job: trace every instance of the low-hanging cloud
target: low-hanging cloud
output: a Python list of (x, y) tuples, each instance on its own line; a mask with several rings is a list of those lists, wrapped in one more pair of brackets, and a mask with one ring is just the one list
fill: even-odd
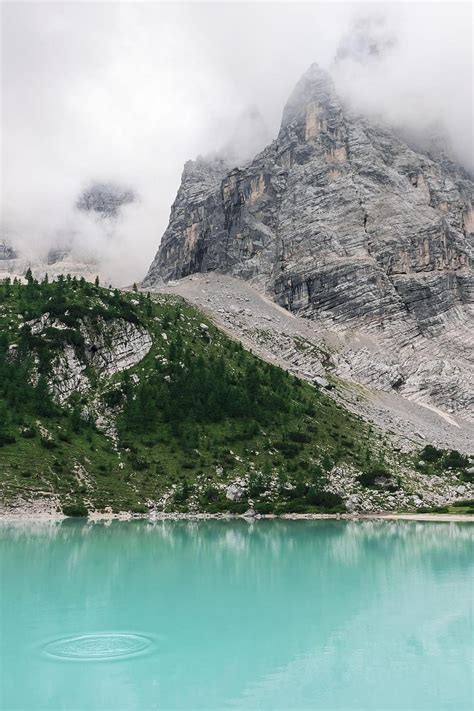
[[(472, 125), (471, 6), (467, 3), (430, 3), (394, 5), (383, 3), (132, 3), (9, 2), (2, 4), (2, 226), (23, 252), (38, 256), (68, 236), (87, 253), (96, 252), (115, 283), (126, 283), (143, 278), (165, 228), (184, 162), (198, 154), (205, 155), (234, 144), (236, 156), (257, 150), (277, 134), (283, 106), (299, 76), (315, 61), (333, 71), (338, 90), (359, 111), (369, 113), (421, 136), (435, 124), (444, 126), (458, 158), (468, 169), (472, 167)], [(82, 214), (75, 206), (80, 193), (92, 183), (110, 181), (132, 187), (140, 199), (124, 207), (113, 228), (94, 216)], [(380, 51), (359, 56), (355, 49), (341, 57), (341, 48), (361, 22), (380, 44)]]

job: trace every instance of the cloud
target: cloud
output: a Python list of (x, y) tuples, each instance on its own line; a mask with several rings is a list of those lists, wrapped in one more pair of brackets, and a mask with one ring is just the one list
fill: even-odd
[(473, 122), (472, 7), (469, 3), (440, 3), (378, 6), (366, 15), (355, 15), (350, 33), (339, 45), (347, 50), (334, 65), (333, 71), (338, 89), (356, 110), (376, 117), (421, 139), (433, 131), (445, 131), (452, 149), (460, 163), (472, 170), (474, 165), (472, 128)]
[[(283, 105), (300, 75), (315, 61), (328, 68), (354, 22), (362, 18), (393, 39), (385, 53), (370, 62), (347, 58), (334, 68), (338, 89), (360, 110), (380, 114), (390, 121), (421, 131), (438, 119), (444, 123), (461, 161), (472, 166), (472, 85), (470, 11), (469, 4), (433, 3), (394, 5), (378, 3), (232, 3), (6, 2), (2, 3), (2, 222), (24, 251), (40, 253), (69, 233), (88, 251), (96, 250), (117, 284), (141, 279), (150, 264), (166, 225), (184, 162), (195, 155), (212, 153), (233, 141), (239, 154), (245, 153), (250, 115), (255, 121), (258, 137), (248, 135), (249, 150), (255, 150), (278, 131)], [(123, 209), (114, 231), (74, 208), (79, 194), (93, 182), (114, 182), (133, 187), (141, 199)], [(246, 116), (246, 131), (238, 129), (242, 116)]]

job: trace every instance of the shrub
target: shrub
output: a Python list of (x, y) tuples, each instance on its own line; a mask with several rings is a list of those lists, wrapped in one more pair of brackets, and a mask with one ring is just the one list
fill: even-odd
[(417, 510), (418, 513), (449, 513), (449, 508), (446, 506), (438, 506), (436, 507), (419, 507)]
[(135, 514), (145, 514), (149, 512), (149, 510), (147, 506), (143, 504), (135, 504), (130, 507), (130, 511)]
[(307, 495), (308, 489), (308, 485), (301, 481), (297, 481), (296, 485), (291, 489), (286, 492), (287, 497), (292, 500), (301, 499)]
[(307, 502), (303, 499), (295, 499), (288, 502), (279, 504), (275, 509), (275, 512), (282, 513), (307, 513), (310, 508)]
[(249, 480), (249, 486), (248, 490), (250, 498), (255, 498), (260, 496), (267, 488), (267, 483), (265, 479), (262, 475), (255, 474), (251, 474)]
[(289, 439), (293, 441), (293, 442), (302, 443), (307, 443), (311, 442), (311, 438), (307, 433), (299, 431), (291, 431), (287, 433), (288, 440)]
[(318, 491), (314, 489), (310, 489), (306, 497), (307, 501), (311, 505), (328, 509), (343, 506), (345, 509), (342, 497), (338, 494), (325, 491)]
[(230, 513), (237, 514), (237, 515), (245, 513), (248, 509), (248, 502), (244, 501), (236, 502), (228, 501), (225, 505), (221, 510), (226, 511)]
[(212, 486), (208, 486), (202, 495), (202, 500), (206, 503), (216, 502), (219, 498), (220, 497), (220, 493), (218, 489)]
[(377, 476), (372, 470), (370, 470), (361, 473), (357, 478), (357, 479), (362, 485), (366, 487), (370, 487), (374, 486), (374, 483)]
[(325, 471), (317, 464), (312, 466), (309, 472), (309, 475), (312, 482), (319, 482), (327, 480), (327, 476)]
[(180, 488), (176, 490), (173, 499), (176, 504), (184, 504), (188, 499), (190, 495), (194, 489), (194, 487), (190, 487), (189, 482), (185, 479), (182, 484)]
[(334, 462), (329, 455), (325, 454), (323, 457), (322, 461), (322, 465), (323, 469), (327, 472), (331, 470), (334, 466)]
[(149, 462), (141, 456), (137, 454), (138, 455), (130, 456), (129, 460), (132, 467), (138, 471), (142, 471), (146, 469), (150, 466)]
[(40, 441), (41, 445), (43, 448), (51, 450), (57, 448), (57, 444), (54, 439), (47, 437), (41, 437)]
[(69, 504), (62, 506), (62, 511), (65, 516), (72, 517), (88, 517), (88, 511), (83, 502), (77, 502)]
[(354, 448), (355, 444), (354, 442), (346, 437), (342, 436), (344, 437), (341, 437), (341, 444), (346, 447), (350, 449)]
[(275, 508), (275, 504), (270, 502), (256, 502), (254, 508), (256, 512), (263, 515), (273, 513), (273, 512)]
[(281, 440), (283, 441), (278, 441), (274, 443), (274, 447), (279, 451), (286, 457), (293, 457), (297, 455), (299, 451), (299, 447), (292, 442), (288, 442)]
[(467, 456), (463, 455), (457, 450), (451, 450), (445, 457), (443, 462), (444, 468), (455, 469), (465, 469), (469, 464), (469, 460)]
[(103, 394), (103, 400), (106, 405), (112, 407), (120, 405), (123, 399), (123, 394), (121, 390), (117, 389), (112, 390), (108, 391)]
[(391, 476), (387, 469), (382, 465), (378, 464), (363, 472), (356, 478), (363, 486), (368, 487), (377, 487), (376, 480), (379, 479), (385, 479), (390, 480)]
[(427, 462), (434, 462), (438, 461), (442, 458), (443, 454), (443, 450), (441, 450), (433, 446), (428, 444), (421, 450), (420, 455), (421, 459)]
[(36, 430), (32, 427), (26, 427), (21, 430), (21, 436), (26, 439), (30, 439), (34, 438), (36, 434)]

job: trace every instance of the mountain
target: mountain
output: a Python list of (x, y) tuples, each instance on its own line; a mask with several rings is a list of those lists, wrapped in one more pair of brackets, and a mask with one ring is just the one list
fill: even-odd
[(420, 451), (404, 451), (379, 430), (343, 408), (323, 387), (315, 387), (256, 357), (215, 327), (202, 313), (176, 296), (123, 293), (73, 278), (38, 282), (28, 273), (26, 285), (0, 282), (0, 511), (54, 512), (59, 509), (70, 515), (96, 511), (245, 513), (251, 506), (260, 513), (369, 511), (430, 509), (472, 499), (474, 492), (468, 456), (427, 445)]
[(76, 204), (77, 208), (85, 212), (94, 213), (103, 218), (117, 218), (122, 206), (135, 202), (138, 198), (132, 189), (124, 187), (112, 182), (105, 183), (94, 183), (88, 188), (81, 193)]
[(353, 380), (430, 404), (472, 420), (474, 396), (472, 358), (474, 342), (472, 323), (474, 284), (472, 265), (474, 217), (472, 206), (474, 186), (470, 175), (443, 150), (414, 146), (390, 128), (353, 113), (336, 94), (330, 75), (313, 64), (296, 86), (285, 107), (278, 138), (241, 169), (216, 161), (187, 162), (167, 227), (154, 260), (143, 283), (146, 289), (199, 272), (220, 272), (246, 280), (292, 313), (309, 319), (350, 343), (353, 353), (350, 374)]

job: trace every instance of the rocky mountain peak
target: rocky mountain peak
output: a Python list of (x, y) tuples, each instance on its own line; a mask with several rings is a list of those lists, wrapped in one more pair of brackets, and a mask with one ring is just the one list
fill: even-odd
[(326, 107), (338, 101), (337, 97), (335, 93), (333, 81), (329, 73), (318, 65), (317, 63), (313, 63), (300, 79), (296, 85), (285, 106), (283, 112), (281, 127), (284, 128), (296, 121), (306, 119), (308, 113), (320, 111)]
[[(329, 73), (313, 64), (299, 81), (287, 103), (278, 138), (238, 170), (222, 161), (187, 163), (166, 232), (143, 284), (149, 287), (198, 272), (214, 271), (245, 279), (289, 311), (307, 317), (330, 331), (360, 339), (348, 359), (358, 380), (467, 415), (473, 400), (473, 387), (468, 378), (474, 345), (468, 335), (474, 291), (472, 251), (474, 185), (461, 167), (420, 147), (416, 149), (401, 135), (342, 108)], [(371, 351), (361, 345), (370, 337)]]

